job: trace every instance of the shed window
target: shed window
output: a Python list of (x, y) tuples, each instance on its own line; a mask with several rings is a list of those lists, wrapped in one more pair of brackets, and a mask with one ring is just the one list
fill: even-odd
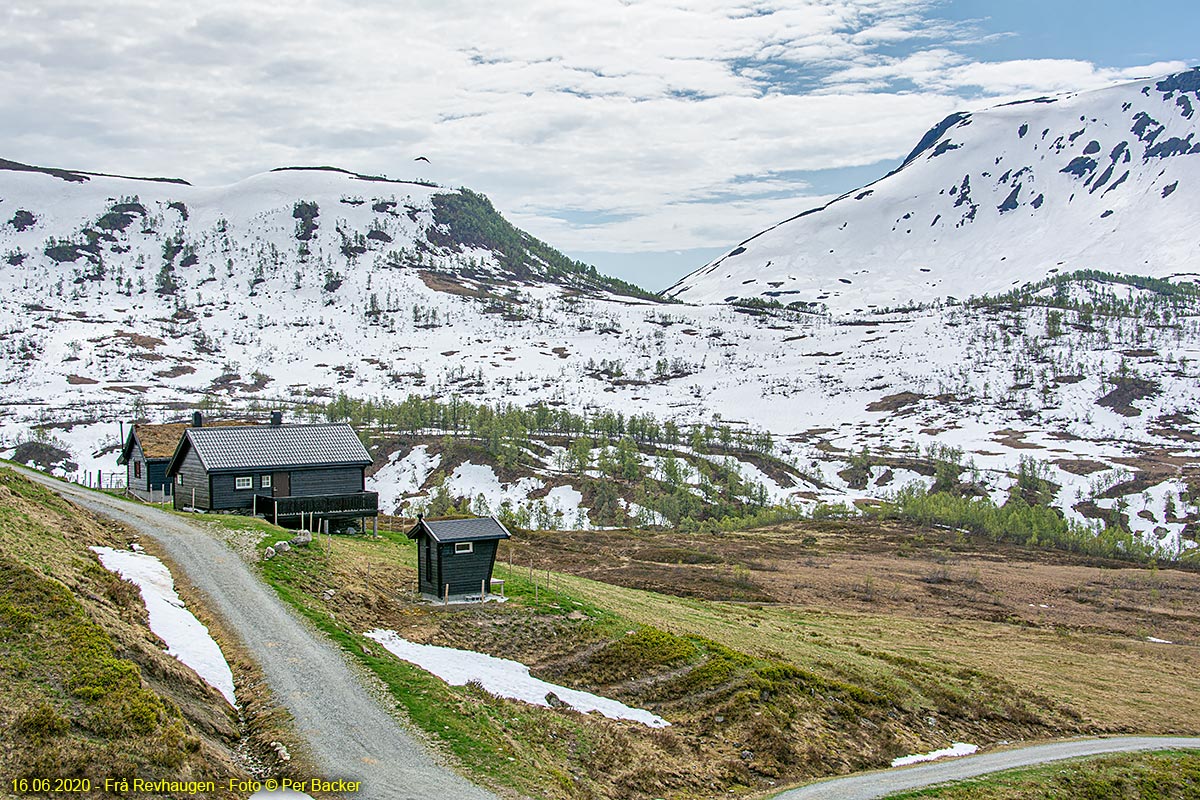
[(184, 481), (183, 475), (184, 474), (180, 473), (177, 476), (177, 481), (178, 485), (183, 485)]
[(272, 488), (272, 475), (261, 475), (260, 478), (261, 484), (260, 482), (261, 488)]
[(247, 490), (253, 488), (253, 477), (250, 476), (235, 477), (235, 489), (240, 490)]
[(134, 470), (134, 476), (138, 478), (142, 477), (142, 470), (141, 468), (142, 464), (140, 460), (136, 460), (133, 462)]
[(464, 554), (473, 552), (473, 542), (456, 542), (454, 548), (455, 554)]

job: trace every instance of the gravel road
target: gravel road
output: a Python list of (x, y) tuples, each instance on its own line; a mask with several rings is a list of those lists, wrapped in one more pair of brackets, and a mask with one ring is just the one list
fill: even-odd
[(980, 776), (985, 774), (1072, 758), (1110, 753), (1170, 749), (1200, 749), (1200, 738), (1176, 737), (1114, 737), (1111, 738), (1064, 741), (1009, 750), (833, 779), (786, 791), (774, 796), (773, 800), (871, 800), (899, 792)]
[(139, 506), (55, 480), (39, 473), (22, 469), (21, 473), (47, 486), (78, 505), (128, 524), (157, 542), (186, 573), (189, 580), (206, 595), (210, 611), (219, 614), (257, 661), (275, 696), (292, 714), (298, 734), (305, 738), (325, 778), (361, 781), (362, 790), (353, 797), (398, 800), (435, 797), (450, 800), (495, 800), (495, 796), (439, 764), (363, 687), (334, 645), (310, 631), (230, 549), (199, 526), (154, 508)]

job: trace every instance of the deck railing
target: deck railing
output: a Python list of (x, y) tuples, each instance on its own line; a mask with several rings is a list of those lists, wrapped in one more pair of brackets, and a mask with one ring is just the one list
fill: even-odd
[(368, 491), (348, 494), (274, 497), (263, 495), (256, 495), (254, 503), (255, 511), (264, 515), (269, 519), (289, 521), (314, 515), (319, 518), (326, 517), (353, 517), (374, 516), (378, 515), (378, 492)]

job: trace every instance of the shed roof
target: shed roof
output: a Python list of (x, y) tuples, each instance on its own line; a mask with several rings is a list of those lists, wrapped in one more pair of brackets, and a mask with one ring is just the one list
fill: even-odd
[(446, 520), (429, 520), (421, 519), (407, 534), (408, 538), (414, 539), (424, 533), (439, 543), (509, 539), (511, 535), (503, 525), (493, 517)]
[(220, 472), (314, 467), (367, 466), (373, 461), (351, 427), (344, 423), (310, 425), (271, 425), (187, 428), (167, 469), (167, 475), (173, 475), (189, 449), (194, 449), (207, 472)]

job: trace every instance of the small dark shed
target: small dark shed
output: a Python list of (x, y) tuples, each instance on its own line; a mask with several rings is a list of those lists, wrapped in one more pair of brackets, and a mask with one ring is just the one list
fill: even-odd
[(416, 525), (407, 534), (408, 538), (418, 540), (418, 583), (421, 594), (431, 598), (458, 600), (480, 597), (487, 592), (490, 586), (499, 540), (510, 538), (510, 534), (495, 517), (448, 520), (429, 520), (419, 517)]

